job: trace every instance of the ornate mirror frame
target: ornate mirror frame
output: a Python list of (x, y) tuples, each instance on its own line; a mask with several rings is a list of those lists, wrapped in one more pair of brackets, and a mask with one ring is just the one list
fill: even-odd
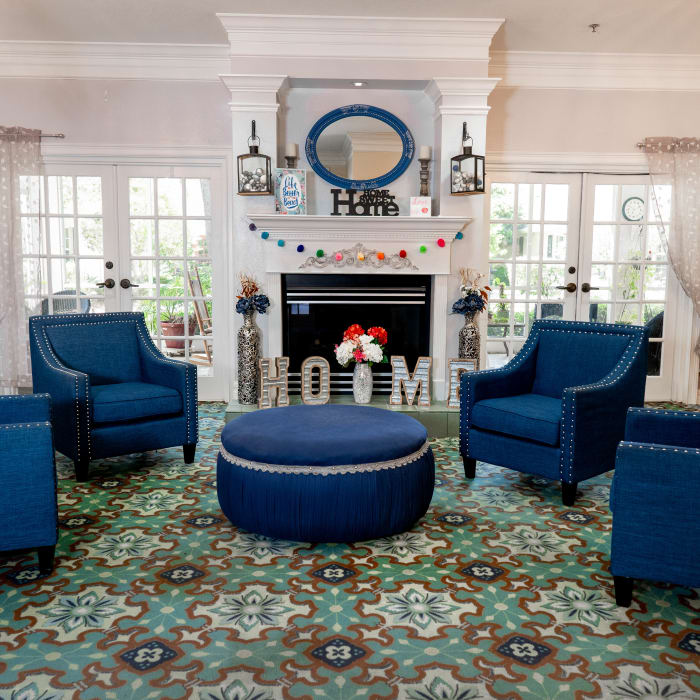
[[(324, 180), (335, 186), (346, 189), (364, 190), (382, 188), (397, 179), (408, 167), (414, 155), (415, 145), (412, 134), (403, 122), (394, 115), (387, 111), (380, 108), (364, 104), (353, 104), (338, 108), (322, 116), (313, 126), (309, 132), (306, 141), (305, 149), (307, 161), (316, 174)], [(336, 175), (329, 171), (319, 160), (317, 152), (317, 141), (323, 130), (331, 124), (341, 119), (353, 116), (365, 116), (377, 119), (389, 125), (398, 133), (402, 143), (402, 152), (398, 163), (388, 172), (376, 178), (361, 180), (354, 180)]]

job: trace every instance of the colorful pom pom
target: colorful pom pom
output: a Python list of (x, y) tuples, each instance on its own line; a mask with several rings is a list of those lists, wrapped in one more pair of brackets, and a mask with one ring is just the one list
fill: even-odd
[(337, 252), (335, 255), (336, 262), (337, 261), (341, 261), (343, 257), (342, 253), (341, 252)]
[(399, 256), (402, 258), (406, 258), (407, 256), (407, 255), (406, 251), (402, 249), (402, 250), (399, 251)]
[(427, 248), (425, 245), (421, 245), (419, 249), (419, 251), (422, 255), (423, 254), (427, 252)]
[(299, 244), (296, 249), (299, 253), (303, 252), (305, 249), (304, 245), (303, 244)]
[(250, 231), (254, 231), (257, 230), (257, 226), (253, 223), (250, 223), (249, 225), (249, 229)]
[(280, 247), (284, 247), (285, 243), (286, 242), (282, 239), (280, 239), (277, 241), (277, 245)]
[(269, 232), (265, 231), (264, 230), (261, 234), (261, 238), (265, 240), (269, 238)]
[(319, 248), (316, 252), (316, 257), (319, 258), (323, 257), (324, 255), (324, 250)]
[(379, 251), (377, 254), (377, 259), (379, 260), (383, 260), (385, 256), (383, 252)]
[(438, 240), (437, 238), (437, 245), (442, 248), (443, 247), (445, 247), (445, 241), (443, 238), (439, 238)]
[(463, 231), (462, 233), (461, 231), (457, 233), (455, 237), (458, 240), (462, 240), (464, 236)]
[(358, 260), (363, 261), (365, 260), (365, 256), (364, 253), (360, 253), (362, 252), (358, 253)]

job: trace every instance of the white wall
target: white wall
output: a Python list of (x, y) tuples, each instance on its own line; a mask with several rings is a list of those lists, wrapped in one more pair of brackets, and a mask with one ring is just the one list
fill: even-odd
[(498, 88), (489, 97), (490, 110), (487, 131), (487, 152), (515, 152), (538, 153), (556, 152), (637, 153), (635, 144), (646, 136), (696, 136), (699, 130), (700, 92), (545, 90)]
[(0, 79), (0, 124), (37, 128), (47, 132), (62, 132), (66, 134), (65, 144), (73, 143), (104, 145), (119, 144), (231, 146), (230, 114), (227, 104), (230, 95), (224, 86), (217, 82), (201, 82), (45, 79)]

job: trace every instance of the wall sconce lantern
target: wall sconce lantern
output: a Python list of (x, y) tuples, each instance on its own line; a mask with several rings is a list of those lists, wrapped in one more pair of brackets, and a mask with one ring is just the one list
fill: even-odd
[(463, 153), (451, 159), (451, 195), (464, 195), (484, 193), (485, 183), (485, 157), (471, 153), (473, 141), (467, 130), (467, 123), (463, 121), (462, 149)]
[(242, 154), (237, 157), (238, 165), (238, 194), (249, 196), (272, 195), (271, 164), (270, 157), (259, 153), (260, 140), (256, 133), (255, 120), (252, 120), (252, 132), (248, 140), (249, 154)]

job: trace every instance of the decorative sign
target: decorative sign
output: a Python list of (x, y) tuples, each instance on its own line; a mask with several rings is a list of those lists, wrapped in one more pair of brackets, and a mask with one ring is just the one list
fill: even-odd
[(281, 214), (298, 215), (302, 215), (306, 214), (306, 171), (298, 169), (275, 168), (275, 197), (276, 211)]
[(412, 406), (419, 388), (418, 406), (431, 406), (431, 373), (432, 357), (419, 357), (413, 374), (408, 372), (405, 356), (391, 356), (392, 372), (392, 391), (390, 399), (390, 405), (401, 405), (403, 400), (402, 389), (405, 391), (407, 404)]
[[(303, 403), (311, 405), (320, 405), (328, 403), (330, 396), (330, 367), (329, 363), (325, 358), (318, 356), (311, 356), (303, 361), (301, 368), (301, 394)], [(314, 369), (319, 369), (319, 391), (315, 394), (312, 389), (312, 374)]]
[(259, 360), (260, 374), (260, 395), (258, 404), (260, 409), (272, 407), (271, 391), (275, 392), (276, 406), (289, 406), (288, 383), (288, 377), (289, 357), (277, 357), (276, 361), (277, 373), (275, 377), (270, 376), (271, 358), (262, 358)]
[(347, 199), (340, 200), (342, 189), (330, 189), (333, 196), (333, 210), (330, 215), (341, 216), (340, 207), (346, 205), (348, 209), (345, 215), (350, 216), (399, 216), (399, 206), (394, 202), (395, 196), (389, 194), (389, 190), (365, 190), (356, 201), (357, 189), (345, 189)]
[(460, 382), (462, 373), (468, 371), (477, 371), (476, 361), (472, 359), (453, 358), (448, 360), (449, 378), (448, 408), (460, 408)]
[(421, 197), (410, 197), (410, 217), (431, 217), (431, 197)]
[(351, 248), (339, 250), (327, 253), (321, 249), (317, 250), (315, 255), (309, 257), (300, 265), (299, 269), (310, 267), (319, 269), (331, 266), (338, 268), (342, 267), (377, 268), (388, 266), (396, 270), (405, 269), (416, 270), (420, 269), (411, 262), (405, 250), (389, 255), (382, 251), (365, 248), (363, 244), (358, 243)]

